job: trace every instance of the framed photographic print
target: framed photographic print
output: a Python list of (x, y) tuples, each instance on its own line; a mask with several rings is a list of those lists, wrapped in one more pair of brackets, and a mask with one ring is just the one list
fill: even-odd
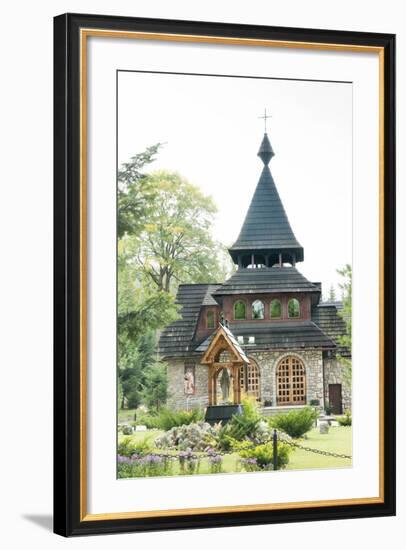
[(395, 509), (395, 36), (384, 34), (67, 14), (55, 17), (55, 334), (55, 459), (54, 532), (65, 536), (134, 531), (206, 527), (394, 515)]

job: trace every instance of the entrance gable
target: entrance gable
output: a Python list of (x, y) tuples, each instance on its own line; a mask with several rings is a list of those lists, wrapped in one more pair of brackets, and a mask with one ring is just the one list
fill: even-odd
[(201, 364), (211, 364), (225, 361), (221, 361), (221, 354), (224, 352), (230, 355), (226, 362), (229, 362), (243, 364), (249, 364), (249, 360), (230, 330), (222, 325), (219, 325), (214, 337), (208, 347), (201, 360)]

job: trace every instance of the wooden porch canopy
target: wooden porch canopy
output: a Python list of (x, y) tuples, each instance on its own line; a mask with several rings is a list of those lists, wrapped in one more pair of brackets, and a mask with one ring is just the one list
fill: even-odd
[(217, 405), (217, 382), (218, 376), (223, 369), (227, 369), (231, 372), (231, 376), (233, 383), (233, 400), (234, 404), (239, 404), (241, 400), (241, 393), (239, 375), (240, 367), (244, 366), (249, 364), (249, 360), (237, 340), (228, 328), (224, 325), (220, 324), (211, 341), (200, 363), (208, 365), (209, 369), (208, 376), (208, 391), (209, 405)]

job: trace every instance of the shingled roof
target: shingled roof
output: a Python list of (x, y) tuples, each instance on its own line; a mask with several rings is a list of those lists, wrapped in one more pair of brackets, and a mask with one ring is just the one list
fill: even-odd
[(288, 252), (295, 255), (296, 261), (303, 261), (303, 249), (297, 240), (293, 232), (268, 165), (269, 160), (274, 154), (267, 135), (265, 133), (258, 155), (264, 161), (264, 166), (238, 238), (229, 251), (235, 263), (239, 255), (245, 252), (270, 253)]
[(183, 284), (179, 286), (176, 301), (181, 307), (179, 312), (182, 317), (164, 329), (160, 337), (159, 344), (159, 352), (164, 356), (182, 356), (193, 348), (192, 341), (199, 315), (201, 306), (204, 305), (218, 304), (214, 300), (211, 295), (220, 285), (218, 284)]
[[(244, 340), (243, 348), (247, 354), (251, 346), (254, 350), (263, 349), (299, 349), (311, 347), (311, 348), (332, 349), (336, 347), (335, 343), (312, 321), (294, 321), (277, 323), (273, 322), (268, 322), (254, 323), (250, 322), (244, 323), (230, 323), (229, 326), (233, 334), (237, 338), (241, 336)], [(212, 337), (212, 335), (194, 349), (195, 351), (201, 353), (207, 349)], [(255, 341), (253, 344), (249, 344), (249, 337), (254, 337)]]
[(256, 269), (246, 268), (240, 268), (214, 292), (214, 296), (237, 294), (253, 294), (287, 292), (300, 292), (309, 291), (320, 292), (320, 285), (312, 283), (305, 278), (295, 267), (287, 266), (282, 267), (260, 268)]
[(337, 344), (337, 351), (344, 356), (351, 356), (351, 350), (346, 347), (339, 345), (337, 338), (346, 334), (346, 323), (338, 313), (342, 308), (342, 302), (325, 302), (320, 304), (312, 309), (312, 319), (321, 329), (327, 335)]

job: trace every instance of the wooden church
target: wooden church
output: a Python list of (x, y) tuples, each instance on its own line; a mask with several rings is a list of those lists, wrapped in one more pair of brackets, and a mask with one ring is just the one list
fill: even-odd
[(179, 286), (177, 297), (181, 318), (170, 325), (163, 331), (159, 343), (159, 353), (168, 365), (169, 394), (168, 406), (177, 409), (234, 403), (240, 403), (242, 395), (253, 395), (269, 413), (309, 405), (324, 407), (328, 401), (333, 413), (340, 414), (351, 407), (351, 392), (337, 355), (350, 357), (351, 350), (339, 346), (337, 338), (345, 333), (345, 323), (338, 313), (343, 304), (336, 302), (321, 302), (321, 284), (307, 280), (295, 266), (304, 259), (304, 250), (294, 235), (269, 167), (274, 152), (266, 131), (258, 153), (263, 165), (262, 171), (239, 235), (229, 252), (237, 268), (231, 277), (222, 284), (185, 284)]

